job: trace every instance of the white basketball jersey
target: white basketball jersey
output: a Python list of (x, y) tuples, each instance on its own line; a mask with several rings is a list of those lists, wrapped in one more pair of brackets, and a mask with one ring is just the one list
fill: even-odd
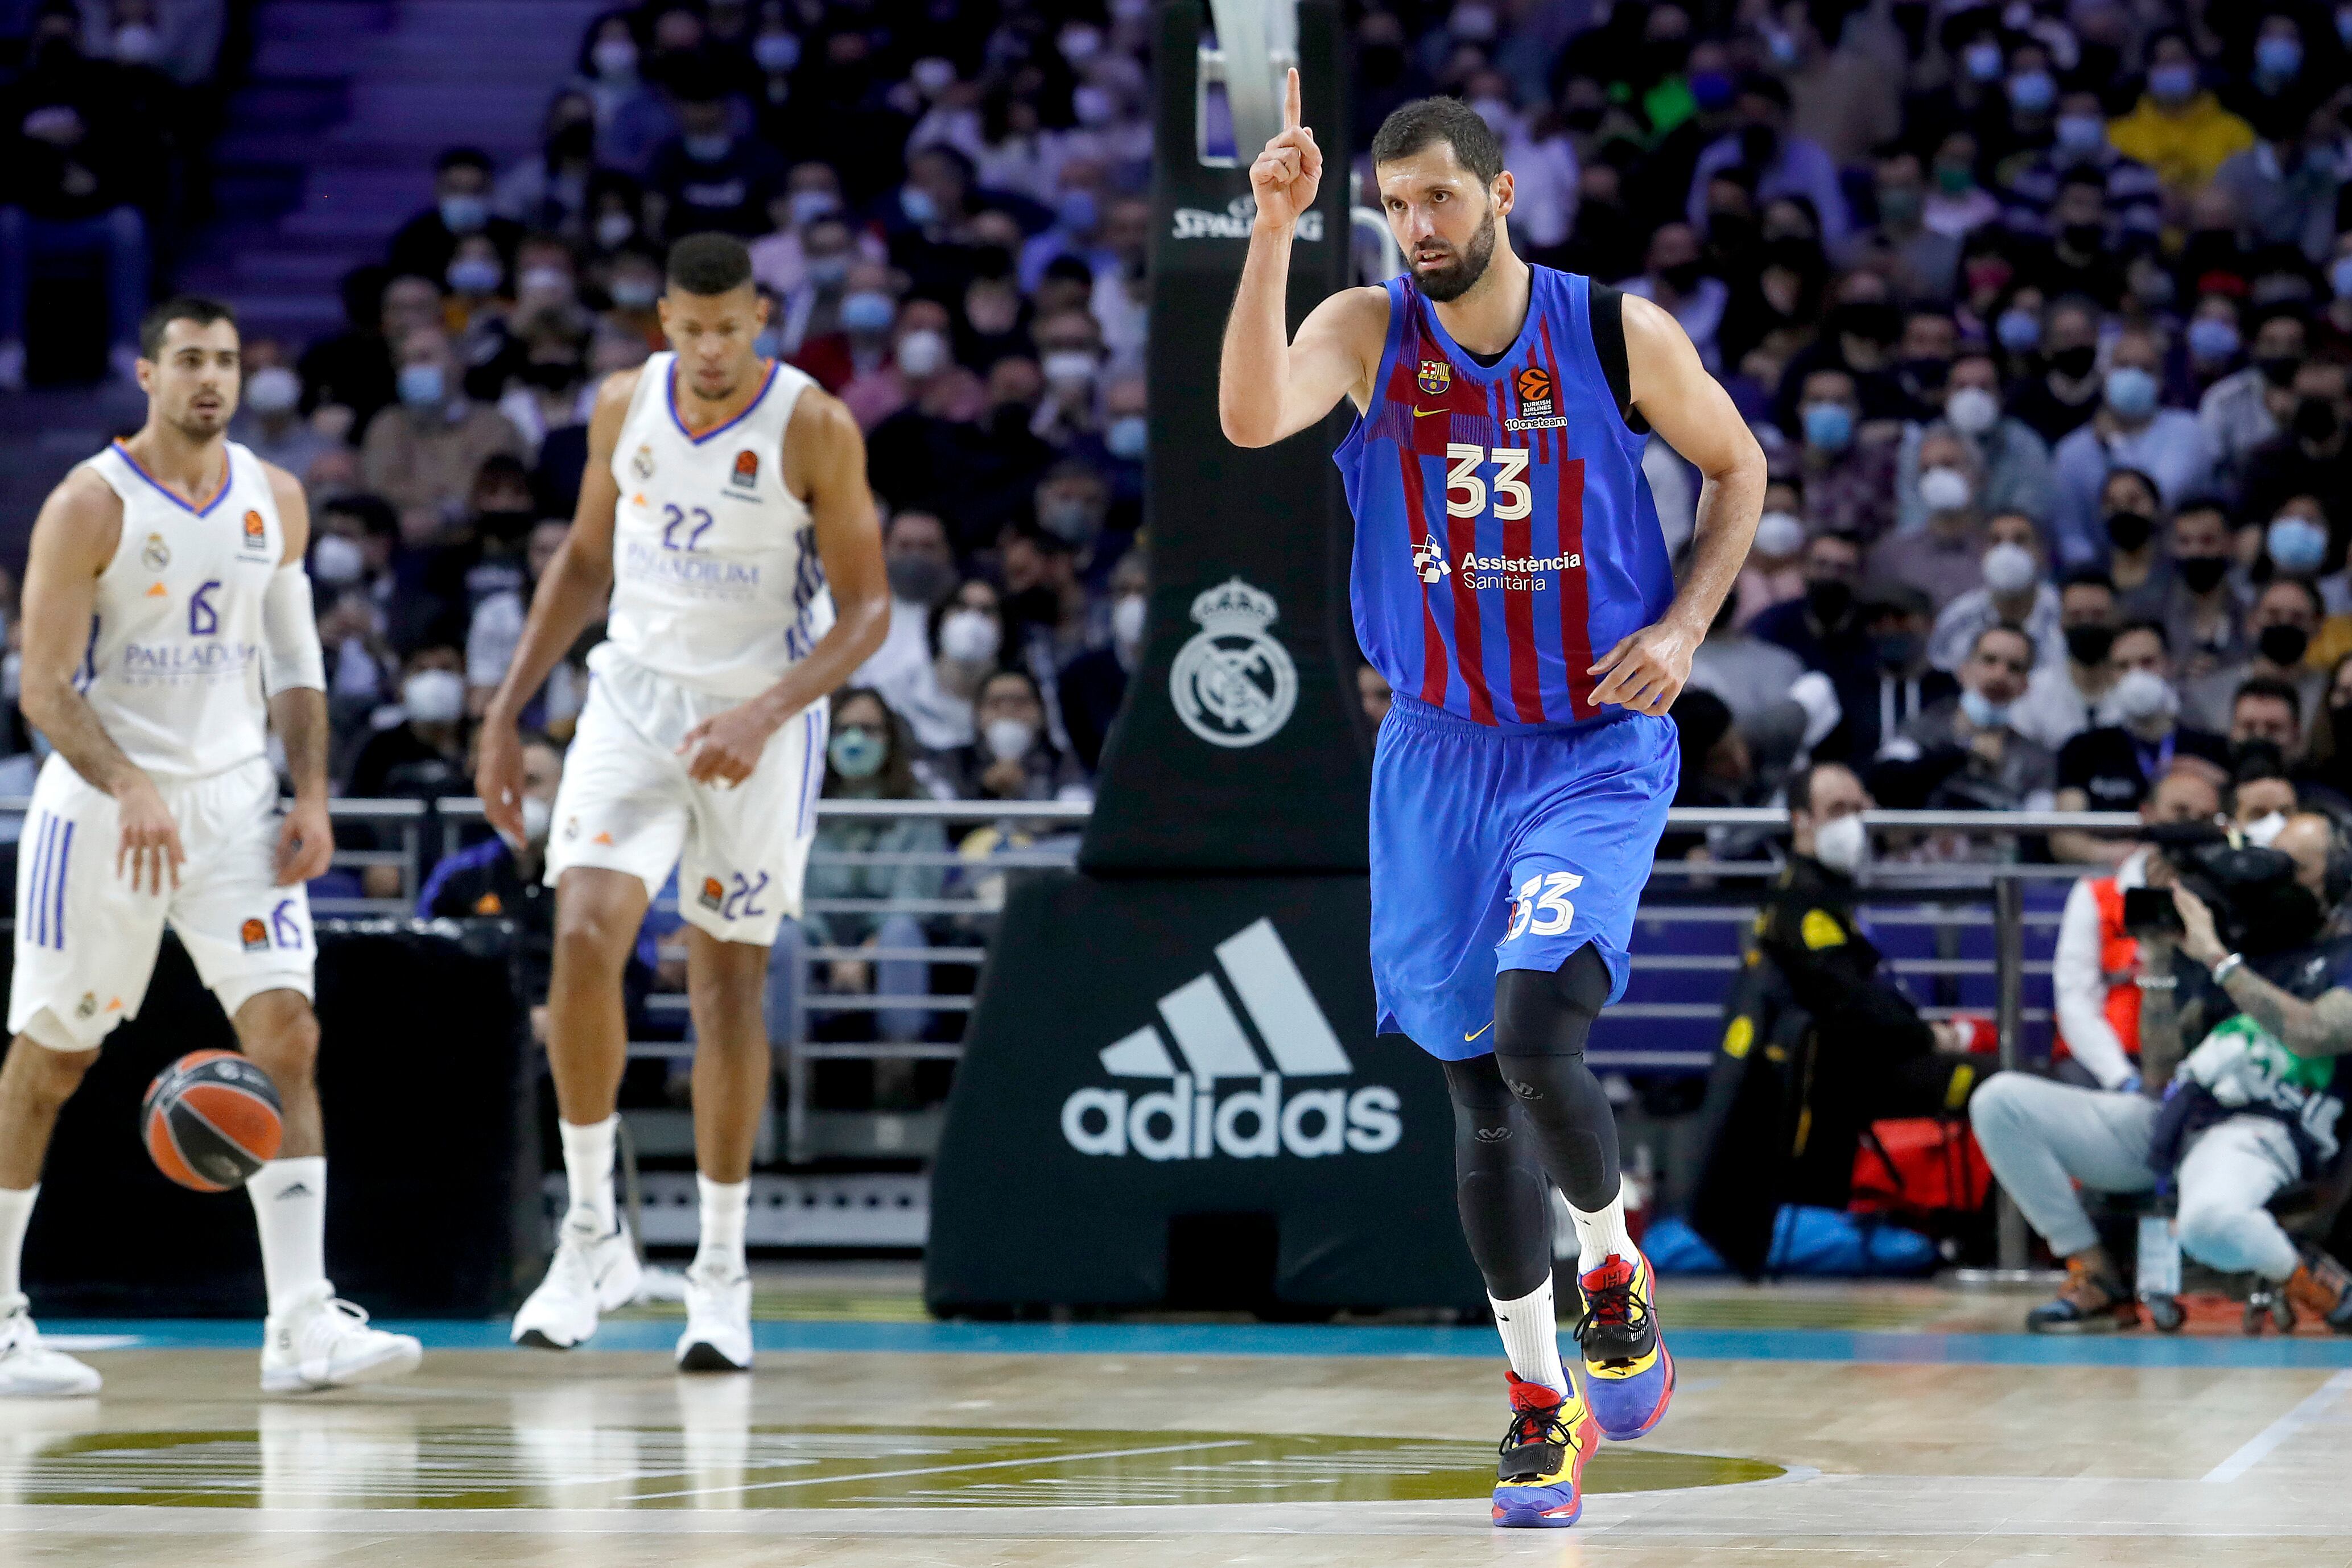
[(262, 463), (241, 445), (226, 442), (227, 469), (223, 489), (205, 504), (194, 508), (145, 474), (119, 442), (86, 462), (121, 499), (124, 517), (115, 553), (99, 578), (90, 642), (76, 681), (109, 735), (132, 762), (151, 775), (174, 780), (210, 776), (266, 755), (268, 714), (263, 685), (263, 600), (285, 551), (284, 531)]
[(830, 627), (834, 615), (806, 505), (786, 489), (782, 470), (782, 440), (794, 405), (812, 378), (782, 362), (772, 363), (753, 401), (735, 418), (698, 436), (688, 436), (677, 414), (672, 353), (651, 355), (643, 368), (612, 462), (619, 494), (614, 545), (615, 581), (607, 625), (607, 647), (682, 685), (729, 699), (750, 697), (768, 688)]

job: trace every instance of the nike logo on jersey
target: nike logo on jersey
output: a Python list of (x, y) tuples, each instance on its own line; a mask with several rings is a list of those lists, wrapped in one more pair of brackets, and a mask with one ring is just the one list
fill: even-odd
[(1493, 1020), (1474, 1034), (1465, 1035), (1465, 1043), (1474, 1042), (1493, 1027)]
[(1412, 412), (1415, 418), (1424, 417), (1449, 412), (1446, 408), (1425, 410), (1415, 407)]

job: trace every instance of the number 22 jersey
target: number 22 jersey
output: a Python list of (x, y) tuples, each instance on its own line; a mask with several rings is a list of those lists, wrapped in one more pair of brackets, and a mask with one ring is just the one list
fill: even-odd
[(1453, 342), (1430, 304), (1404, 277), (1389, 280), (1390, 323), (1370, 405), (1335, 454), (1357, 524), (1350, 586), (1360, 647), (1398, 693), (1506, 732), (1579, 723), (1598, 717), (1588, 667), (1625, 636), (1657, 620), (1675, 592), (1669, 556), (1640, 462), (1646, 437), (1626, 425), (1593, 342), (1587, 278), (1534, 265), (1528, 314), (1507, 353), (1487, 367)]
[(611, 463), (619, 495), (614, 529), (614, 583), (605, 645), (591, 659), (596, 668), (610, 651), (689, 689), (721, 697), (745, 699), (768, 689), (831, 627), (833, 613), (807, 505), (786, 489), (782, 469), (782, 440), (798, 397), (812, 378), (782, 362), (768, 362), (753, 400), (733, 419), (698, 434), (688, 434), (677, 413), (675, 353), (659, 353), (644, 364)]

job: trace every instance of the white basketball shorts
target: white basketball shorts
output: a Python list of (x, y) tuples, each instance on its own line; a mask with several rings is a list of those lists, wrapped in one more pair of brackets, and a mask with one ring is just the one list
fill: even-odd
[(593, 679), (554, 805), (545, 879), (551, 886), (572, 866), (595, 867), (633, 873), (655, 897), (676, 867), (682, 919), (723, 941), (771, 946), (783, 918), (798, 916), (824, 774), (828, 717), (822, 702), (791, 720), (771, 738), (752, 775), (732, 789), (692, 783), (677, 747), (688, 729), (740, 701), (690, 689), (637, 666), (608, 646), (596, 654)]
[(289, 989), (312, 997), (316, 946), (305, 887), (277, 884), (274, 854), (280, 822), (277, 777), (265, 758), (192, 782), (158, 784), (186, 851), (177, 888), (132, 889), (129, 864), (118, 874), (119, 808), (114, 797), (87, 784), (60, 756), (51, 755), (38, 775), (18, 848), (15, 942), (8, 1027), (58, 1049), (89, 1049), (141, 1009), (167, 921), (179, 937), (204, 982), (231, 1016), (247, 999), (268, 990)]

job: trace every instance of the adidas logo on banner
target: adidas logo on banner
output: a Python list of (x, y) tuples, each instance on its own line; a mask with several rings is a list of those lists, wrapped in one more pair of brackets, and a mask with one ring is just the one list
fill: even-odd
[[(1286, 1079), (1346, 1078), (1356, 1069), (1271, 921), (1263, 918), (1215, 946), (1216, 967), (1158, 999), (1159, 1025), (1140, 1027), (1098, 1053), (1103, 1070), (1113, 1079), (1162, 1081), (1165, 1088), (1133, 1093), (1118, 1088), (1082, 1088), (1066, 1100), (1059, 1121), (1067, 1143), (1083, 1154), (1116, 1157), (1132, 1154), (1154, 1161), (1293, 1155), (1307, 1159), (1349, 1152), (1377, 1155), (1393, 1148), (1402, 1137), (1401, 1098), (1386, 1086), (1319, 1085), (1286, 1092)], [(1256, 1037), (1255, 1044), (1242, 1023), (1244, 1013)]]

